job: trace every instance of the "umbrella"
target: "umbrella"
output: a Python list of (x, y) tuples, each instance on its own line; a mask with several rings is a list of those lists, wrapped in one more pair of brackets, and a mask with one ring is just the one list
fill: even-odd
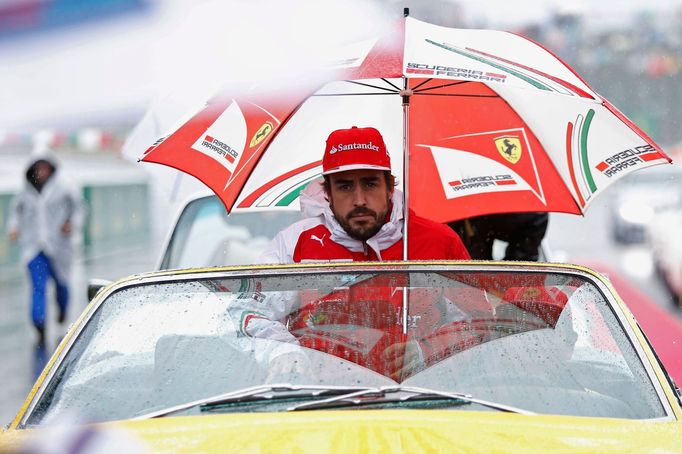
[(636, 170), (671, 161), (651, 139), (604, 98), (598, 95), (576, 72), (549, 51), (522, 36), (501, 31), (446, 28), (405, 17), (388, 34), (329, 51), (335, 69), (318, 75), (292, 89), (221, 94), (210, 100), (195, 116), (150, 146), (140, 160), (168, 165), (192, 174), (211, 188), (223, 201), (228, 212), (246, 210), (298, 209), (298, 194), (311, 181), (319, 177), (325, 140), (332, 130), (354, 126), (374, 126), (383, 134), (409, 207), (422, 216), (442, 223), (490, 213), (544, 211), (582, 214), (596, 196), (616, 180)]

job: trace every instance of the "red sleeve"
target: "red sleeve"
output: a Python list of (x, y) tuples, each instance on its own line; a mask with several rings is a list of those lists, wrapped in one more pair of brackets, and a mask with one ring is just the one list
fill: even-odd
[(418, 260), (470, 260), (471, 258), (459, 235), (451, 228), (447, 225), (423, 218), (410, 211), (410, 223), (412, 227), (412, 237), (420, 246), (420, 250), (416, 253), (410, 252), (410, 256)]
[(450, 260), (472, 260), (464, 244), (458, 234), (452, 229), (449, 226), (431, 221), (434, 225), (434, 228), (438, 229), (439, 233), (445, 237), (447, 242), (445, 259)]
[(451, 245), (452, 245), (449, 259), (458, 260), (471, 260), (470, 254), (469, 254), (460, 237), (453, 231), (454, 236)]

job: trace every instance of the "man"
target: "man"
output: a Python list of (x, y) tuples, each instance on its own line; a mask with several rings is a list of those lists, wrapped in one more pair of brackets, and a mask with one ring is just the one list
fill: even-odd
[(48, 279), (52, 279), (56, 286), (56, 297), (58, 308), (57, 322), (63, 324), (66, 320), (69, 298), (68, 280), (73, 256), (73, 248), (72, 235), (74, 218), (80, 207), (79, 201), (58, 179), (56, 158), (48, 151), (34, 155), (31, 159), (26, 172), (26, 183), (22, 191), (18, 193), (12, 202), (8, 228), (10, 241), (20, 240), (22, 248), (22, 258), (27, 265), (32, 284), (32, 321), (38, 333), (38, 345), (45, 343), (46, 304), (46, 291)]
[[(283, 263), (319, 261), (375, 261), (403, 259), (403, 227), (404, 221), (402, 195), (395, 188), (395, 178), (391, 173), (390, 157), (381, 135), (375, 128), (352, 128), (333, 131), (327, 139), (322, 163), (324, 182), (322, 186), (312, 183), (301, 195), (301, 210), (307, 218), (294, 224), (277, 235), (268, 250), (263, 253), (260, 261), (264, 263)], [(446, 226), (420, 217), (410, 210), (408, 220), (408, 260), (437, 260), (441, 259), (464, 260), (471, 258), (458, 235)]]
[[(328, 137), (322, 162), (324, 181), (321, 185), (314, 183), (301, 193), (301, 207), (305, 218), (279, 233), (261, 257), (262, 263), (292, 263), (320, 261), (374, 261), (403, 259), (403, 197), (395, 188), (395, 178), (391, 173), (390, 158), (381, 134), (374, 128), (352, 128), (333, 131)], [(422, 357), (423, 353), (416, 341), (408, 343), (398, 317), (387, 324), (384, 316), (399, 314), (403, 303), (402, 292), (406, 282), (394, 282), (389, 278), (386, 284), (378, 287), (361, 285), (317, 295), (312, 290), (306, 295), (283, 292), (258, 299), (249, 296), (233, 305), (236, 320), (240, 321), (239, 332), (245, 337), (275, 340), (283, 343), (268, 353), (270, 374), (284, 376), (293, 372), (304, 372), (306, 360), (298, 345), (326, 352), (357, 363), (396, 379), (407, 373), (404, 364)], [(458, 236), (447, 226), (420, 217), (410, 210), (408, 221), (408, 258), (418, 260), (469, 259), (469, 255)], [(366, 320), (370, 325), (376, 323), (383, 335), (371, 350), (358, 356), (358, 352), (319, 334), (318, 329), (324, 330), (324, 324), (337, 319), (341, 313), (353, 314), (349, 319), (366, 314), (375, 320)], [(435, 304), (441, 295), (430, 295), (427, 301)]]

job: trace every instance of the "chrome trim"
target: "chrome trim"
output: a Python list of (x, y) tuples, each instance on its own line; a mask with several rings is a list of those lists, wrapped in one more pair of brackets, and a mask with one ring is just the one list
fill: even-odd
[[(242, 266), (179, 270), (168, 270), (131, 276), (112, 283), (100, 292), (86, 309), (68, 342), (61, 351), (31, 400), (18, 424), (17, 428), (23, 428), (66, 356), (94, 314), (109, 296), (118, 291), (139, 285), (189, 281), (197, 279), (230, 278), (252, 277), (257, 275), (265, 277), (298, 274), (327, 274), (343, 272), (366, 271), (453, 271), (553, 273), (583, 277), (594, 284), (611, 307), (643, 365), (668, 417), (655, 418), (654, 421), (677, 421), (675, 414), (651, 363), (614, 295), (602, 280), (609, 281), (606, 277), (586, 267), (560, 264), (529, 262), (423, 261), (425, 262), (354, 262), (348, 263)], [(630, 313), (636, 327), (634, 316)]]

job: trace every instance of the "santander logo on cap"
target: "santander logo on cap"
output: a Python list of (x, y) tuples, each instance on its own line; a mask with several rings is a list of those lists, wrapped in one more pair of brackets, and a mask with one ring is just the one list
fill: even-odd
[(361, 128), (355, 126), (349, 129), (341, 129), (333, 131), (328, 137), (323, 158), (323, 175), (345, 171), (358, 169), (391, 170), (390, 157), (386, 148), (383, 138), (377, 129), (371, 127)]
[(339, 151), (345, 151), (350, 150), (363, 149), (375, 151), (380, 151), (380, 147), (375, 145), (371, 142), (367, 143), (360, 143), (340, 144), (337, 146), (333, 146), (328, 153), (333, 154)]

